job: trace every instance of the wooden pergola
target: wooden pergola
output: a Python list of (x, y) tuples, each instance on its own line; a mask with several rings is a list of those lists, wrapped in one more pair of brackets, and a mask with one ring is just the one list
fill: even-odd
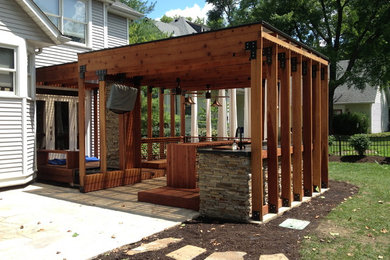
[[(146, 86), (164, 89), (174, 89), (177, 85), (176, 79), (180, 78), (180, 89), (192, 91), (206, 90), (206, 84), (212, 89), (251, 88), (251, 152), (252, 204), (253, 214), (261, 219), (267, 206), (270, 212), (277, 212), (281, 205), (290, 206), (293, 200), (302, 200), (303, 196), (311, 196), (314, 190), (319, 190), (323, 187), (328, 187), (328, 59), (319, 53), (295, 40), (266, 23), (259, 23), (163, 40), (79, 54), (77, 63), (68, 64), (37, 69), (37, 83), (78, 88), (79, 97), (80, 184), (83, 188), (85, 175), (85, 118), (85, 90), (89, 88), (98, 88), (100, 100), (99, 108), (101, 116), (105, 114), (105, 90), (107, 80), (120, 78), (134, 87)], [(141, 163), (140, 98), (138, 97), (134, 110), (119, 117), (120, 169), (139, 168)], [(263, 131), (267, 131), (268, 205), (263, 205), (264, 198), (263, 181)], [(105, 173), (107, 166), (105, 156), (105, 119), (100, 120), (101, 160), (101, 171)], [(278, 179), (278, 159), (281, 163), (281, 185)], [(151, 137), (151, 123), (148, 122), (148, 137)], [(163, 108), (160, 104), (160, 121), (163, 116)], [(182, 124), (181, 135), (185, 135)], [(278, 147), (282, 156), (278, 158)]]

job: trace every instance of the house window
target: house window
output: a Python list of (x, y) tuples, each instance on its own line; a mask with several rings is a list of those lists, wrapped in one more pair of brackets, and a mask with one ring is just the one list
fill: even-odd
[(52, 21), (64, 35), (72, 39), (73, 42), (77, 42), (81, 43), (86, 44), (87, 34), (87, 1), (83, 0), (54, 0), (50, 1), (44, 0), (35, 0), (36, 3), (41, 9), (48, 17)]
[(342, 113), (342, 109), (335, 109), (333, 110), (334, 114), (335, 115), (341, 115)]
[(15, 60), (16, 56), (15, 54), (15, 50), (10, 48), (0, 47), (0, 91), (3, 92), (14, 92), (15, 86), (16, 67)]

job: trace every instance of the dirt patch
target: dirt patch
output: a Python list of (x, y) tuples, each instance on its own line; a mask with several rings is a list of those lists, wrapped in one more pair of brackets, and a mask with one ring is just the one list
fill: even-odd
[[(281, 216), (265, 224), (258, 225), (254, 224), (246, 224), (225, 222), (212, 219), (199, 218), (195, 220), (188, 221), (176, 227), (167, 230), (147, 238), (139, 242), (119, 248), (105, 254), (99, 256), (94, 259), (169, 259), (165, 255), (186, 245), (192, 245), (207, 249), (207, 252), (197, 257), (196, 259), (203, 259), (214, 252), (233, 251), (242, 251), (247, 253), (244, 259), (254, 259), (258, 260), (260, 255), (265, 254), (270, 254), (283, 253), (290, 259), (299, 259), (299, 251), (301, 242), (307, 234), (317, 229), (321, 219), (325, 216), (335, 207), (346, 198), (357, 193), (358, 187), (342, 182), (329, 181), (331, 189), (322, 196), (314, 198), (310, 202), (304, 203), (300, 206), (292, 209)], [(167, 237), (184, 238), (181, 242), (170, 246), (164, 249), (130, 256), (125, 253), (131, 249), (137, 247), (142, 243), (146, 243)], [(310, 221), (310, 224), (302, 231), (278, 227), (283, 221), (288, 218), (293, 218)]]
[(329, 161), (337, 162), (341, 162), (360, 163), (368, 163), (366, 162), (373, 163), (386, 164), (390, 164), (390, 157), (374, 156), (362, 156), (356, 155), (342, 156), (330, 155), (329, 157)]

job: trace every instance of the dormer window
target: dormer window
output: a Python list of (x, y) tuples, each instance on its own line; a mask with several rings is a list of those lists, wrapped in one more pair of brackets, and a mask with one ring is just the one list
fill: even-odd
[(35, 0), (34, 1), (48, 17), (58, 28), (64, 35), (72, 39), (73, 42), (76, 42), (86, 44), (88, 23), (87, 18), (87, 0)]

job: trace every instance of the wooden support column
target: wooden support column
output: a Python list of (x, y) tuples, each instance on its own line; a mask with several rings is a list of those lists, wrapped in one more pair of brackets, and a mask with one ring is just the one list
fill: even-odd
[(321, 188), (329, 188), (328, 179), (328, 112), (328, 102), (329, 98), (328, 89), (328, 66), (322, 66), (320, 71), (321, 77), (321, 183)]
[(252, 196), (252, 218), (255, 220), (261, 220), (264, 214), (263, 207), (264, 201), (263, 178), (263, 169), (262, 146), (262, 116), (262, 57), (263, 41), (261, 35), (260, 38), (257, 42), (256, 59), (251, 59), (251, 109), (251, 120), (252, 122), (251, 127), (252, 139), (251, 150), (251, 174)]
[(102, 173), (106, 173), (107, 169), (107, 160), (106, 127), (106, 83), (105, 78), (106, 72), (105, 70), (101, 70), (96, 72), (99, 78), (99, 120), (100, 130), (99, 134), (100, 138), (100, 170)]
[(281, 187), (282, 189), (281, 194), (282, 202), (284, 207), (290, 207), (292, 199), (291, 184), (291, 138), (290, 115), (290, 110), (291, 106), (290, 101), (290, 85), (291, 65), (290, 58), (291, 54), (290, 50), (288, 50), (279, 54), (280, 74), (280, 78), (281, 86), (280, 91), (281, 99), (280, 103), (281, 115), (281, 178)]
[(141, 168), (141, 109), (140, 90), (141, 92), (140, 85), (140, 81), (137, 77), (134, 86), (138, 91), (136, 101), (133, 110), (129, 113), (126, 114), (126, 157), (126, 169), (137, 168)]
[[(161, 88), (159, 92), (159, 135), (160, 137), (164, 137), (164, 123), (165, 125), (164, 116), (164, 88)], [(165, 149), (164, 144), (162, 141), (159, 145), (160, 151), (160, 160), (164, 154)]]
[(302, 62), (303, 86), (303, 144), (304, 148), (303, 157), (303, 169), (304, 191), (304, 196), (312, 196), (313, 188), (313, 174), (312, 176), (313, 168), (312, 145), (312, 75), (312, 61), (313, 60), (309, 59)]
[(278, 211), (279, 198), (278, 169), (278, 157), (277, 153), (278, 143), (278, 112), (277, 108), (278, 104), (278, 88), (277, 84), (278, 78), (277, 79), (278, 71), (278, 47), (276, 44), (272, 46), (271, 63), (268, 63), (267, 76), (267, 145), (267, 153), (268, 157), (267, 161), (268, 169), (268, 195), (269, 213), (277, 213)]
[(319, 62), (313, 62), (312, 70), (313, 98), (313, 131), (313, 190), (320, 191), (321, 187), (321, 85), (320, 68), (321, 66)]
[(171, 137), (174, 137), (175, 135), (175, 101), (176, 97), (173, 93), (173, 89), (171, 89), (170, 94), (170, 127)]
[(79, 67), (78, 88), (79, 90), (78, 95), (79, 105), (78, 103), (79, 109), (78, 114), (79, 132), (79, 174), (80, 190), (83, 191), (84, 189), (84, 180), (86, 171), (85, 164), (85, 78), (86, 66), (84, 65)]
[(302, 173), (302, 55), (298, 55), (292, 59), (292, 65), (293, 70), (292, 75), (292, 130), (293, 152), (293, 193), (295, 201), (302, 201), (303, 196)]
[[(147, 136), (148, 138), (152, 138), (152, 87), (148, 86), (147, 89)], [(152, 143), (147, 143), (147, 160), (152, 160)]]
[(184, 137), (185, 137), (185, 97), (184, 95), (180, 95), (180, 135)]

